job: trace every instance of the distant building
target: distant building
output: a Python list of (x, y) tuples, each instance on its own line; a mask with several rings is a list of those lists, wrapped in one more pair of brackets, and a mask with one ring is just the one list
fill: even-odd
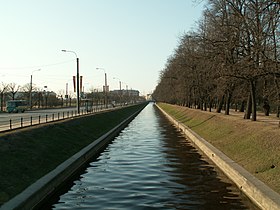
[(128, 92), (127, 92), (130, 96), (134, 96), (139, 97), (139, 93), (141, 93), (137, 90), (128, 90)]
[(138, 90), (134, 90), (130, 89), (131, 90), (126, 90), (122, 89), (124, 90), (114, 90), (110, 91), (111, 94), (118, 95), (123, 95), (135, 97), (139, 97), (140, 92)]

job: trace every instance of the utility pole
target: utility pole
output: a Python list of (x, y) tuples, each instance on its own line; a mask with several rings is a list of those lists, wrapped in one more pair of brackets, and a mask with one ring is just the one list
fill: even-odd
[(76, 86), (77, 90), (76, 88), (77, 92), (77, 111), (79, 115), (80, 113), (80, 87), (79, 78), (80, 80), (79, 71), (79, 59), (77, 55), (74, 51), (66, 50), (62, 50), (62, 52), (69, 52), (75, 54), (76, 57), (77, 69), (76, 81), (77, 87)]
[(68, 81), (66, 84), (66, 96), (65, 94), (66, 102), (66, 108), (68, 105)]
[(79, 79), (80, 81), (79, 70), (79, 59), (77, 56), (77, 110), (79, 115), (80, 113), (80, 86)]
[(32, 71), (31, 75), (30, 86), (30, 97), (29, 101), (30, 105), (30, 109), (32, 109), (32, 80), (33, 74), (35, 71), (39, 71), (42, 69), (39, 69)]
[(108, 108), (108, 99), (107, 86), (107, 75), (105, 71), (105, 100), (106, 108)]
[(105, 101), (105, 105), (107, 109), (108, 107), (108, 94), (107, 96), (108, 92), (107, 94), (108, 91), (107, 90), (109, 89), (107, 85), (107, 76), (106, 72), (104, 68), (96, 68), (98, 71), (99, 69), (104, 71), (105, 77), (105, 87), (102, 89), (104, 89)]

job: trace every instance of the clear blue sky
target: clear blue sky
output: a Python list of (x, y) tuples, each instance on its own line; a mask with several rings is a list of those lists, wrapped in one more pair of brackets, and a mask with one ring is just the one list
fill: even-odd
[[(127, 84), (129, 89), (137, 89), (143, 94), (151, 93), (157, 84), (159, 73), (164, 67), (167, 59), (172, 54), (178, 43), (180, 35), (195, 28), (197, 22), (201, 18), (204, 2), (200, 3), (192, 0), (7, 0), (0, 0), (0, 24), (1, 28), (0, 39), (0, 82), (9, 83), (13, 82), (20, 85), (30, 83), (30, 76), (33, 72), (33, 83), (42, 90), (45, 85), (50, 90), (58, 92), (64, 90), (68, 81), (69, 87), (73, 92), (72, 76), (76, 74), (75, 54), (61, 52), (62, 49), (75, 51), (80, 59), (80, 73), (83, 77), (83, 83), (86, 91), (93, 87), (101, 89), (104, 82), (104, 71), (95, 69), (98, 67), (104, 68), (108, 76), (108, 83), (111, 89), (119, 89), (119, 78), (123, 83), (123, 89)], [(38, 69), (42, 71), (32, 72)]]

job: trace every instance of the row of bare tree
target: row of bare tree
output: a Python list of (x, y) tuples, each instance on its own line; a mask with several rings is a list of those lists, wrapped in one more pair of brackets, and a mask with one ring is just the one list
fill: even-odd
[(25, 89), (26, 88), (22, 88), (14, 83), (7, 84), (2, 82), (0, 86), (0, 100), (1, 110), (2, 112), (5, 105), (5, 101), (10, 100), (15, 100), (16, 95), (20, 90), (24, 90), (22, 91), (26, 92)]
[[(27, 84), (23, 86), (18, 85), (14, 83), (7, 84), (2, 82), (0, 85), (0, 111), (4, 111), (4, 108), (8, 100), (17, 100), (17, 99), (29, 101), (31, 88), (30, 84)], [(40, 107), (47, 106), (58, 106), (60, 103), (59, 99), (56, 96), (56, 94), (50, 94), (53, 92), (45, 91), (41, 90), (34, 85), (32, 87), (32, 98), (33, 98), (32, 102), (32, 106)]]
[[(57, 94), (51, 91), (44, 91), (34, 85), (32, 87), (32, 107), (41, 108), (64, 106), (69, 107), (67, 106), (72, 106), (76, 105), (76, 99), (70, 90), (66, 98), (63, 90), (59, 90)], [(14, 83), (7, 84), (2, 82), (0, 85), (0, 111), (3, 111), (7, 101), (12, 100), (19, 100), (17, 99), (24, 100), (30, 102), (31, 85), (27, 84), (23, 86), (18, 85)], [(134, 92), (131, 90), (123, 90), (119, 91), (113, 92), (108, 93), (108, 103), (123, 104), (129, 103), (133, 103), (143, 99), (138, 95), (133, 95)], [(105, 96), (103, 91), (99, 92), (92, 88), (89, 93), (81, 92), (81, 98), (91, 100), (91, 103), (100, 104), (105, 103)], [(82, 100), (81, 104), (83, 107), (86, 103)]]
[(178, 45), (173, 54), (168, 60), (165, 67), (161, 72), (158, 84), (152, 96), (157, 100), (170, 103), (174, 103), (186, 106), (199, 108), (205, 110), (215, 108), (218, 113), (224, 108), (227, 115), (231, 107), (245, 112), (244, 118), (255, 121), (257, 116), (257, 109), (263, 109), (267, 116), (272, 109), (276, 112), (279, 118), (280, 106), (280, 22), (280, 5), (279, 1), (265, 0), (208, 0), (208, 6), (205, 11), (196, 31), (185, 33), (181, 38)]

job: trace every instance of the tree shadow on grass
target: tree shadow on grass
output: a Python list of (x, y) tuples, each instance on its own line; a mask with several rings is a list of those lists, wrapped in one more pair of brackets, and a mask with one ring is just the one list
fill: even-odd
[(215, 117), (216, 117), (216, 115), (212, 115), (212, 116), (205, 120), (195, 125), (191, 126), (188, 127), (191, 128), (197, 127), (201, 125)]

